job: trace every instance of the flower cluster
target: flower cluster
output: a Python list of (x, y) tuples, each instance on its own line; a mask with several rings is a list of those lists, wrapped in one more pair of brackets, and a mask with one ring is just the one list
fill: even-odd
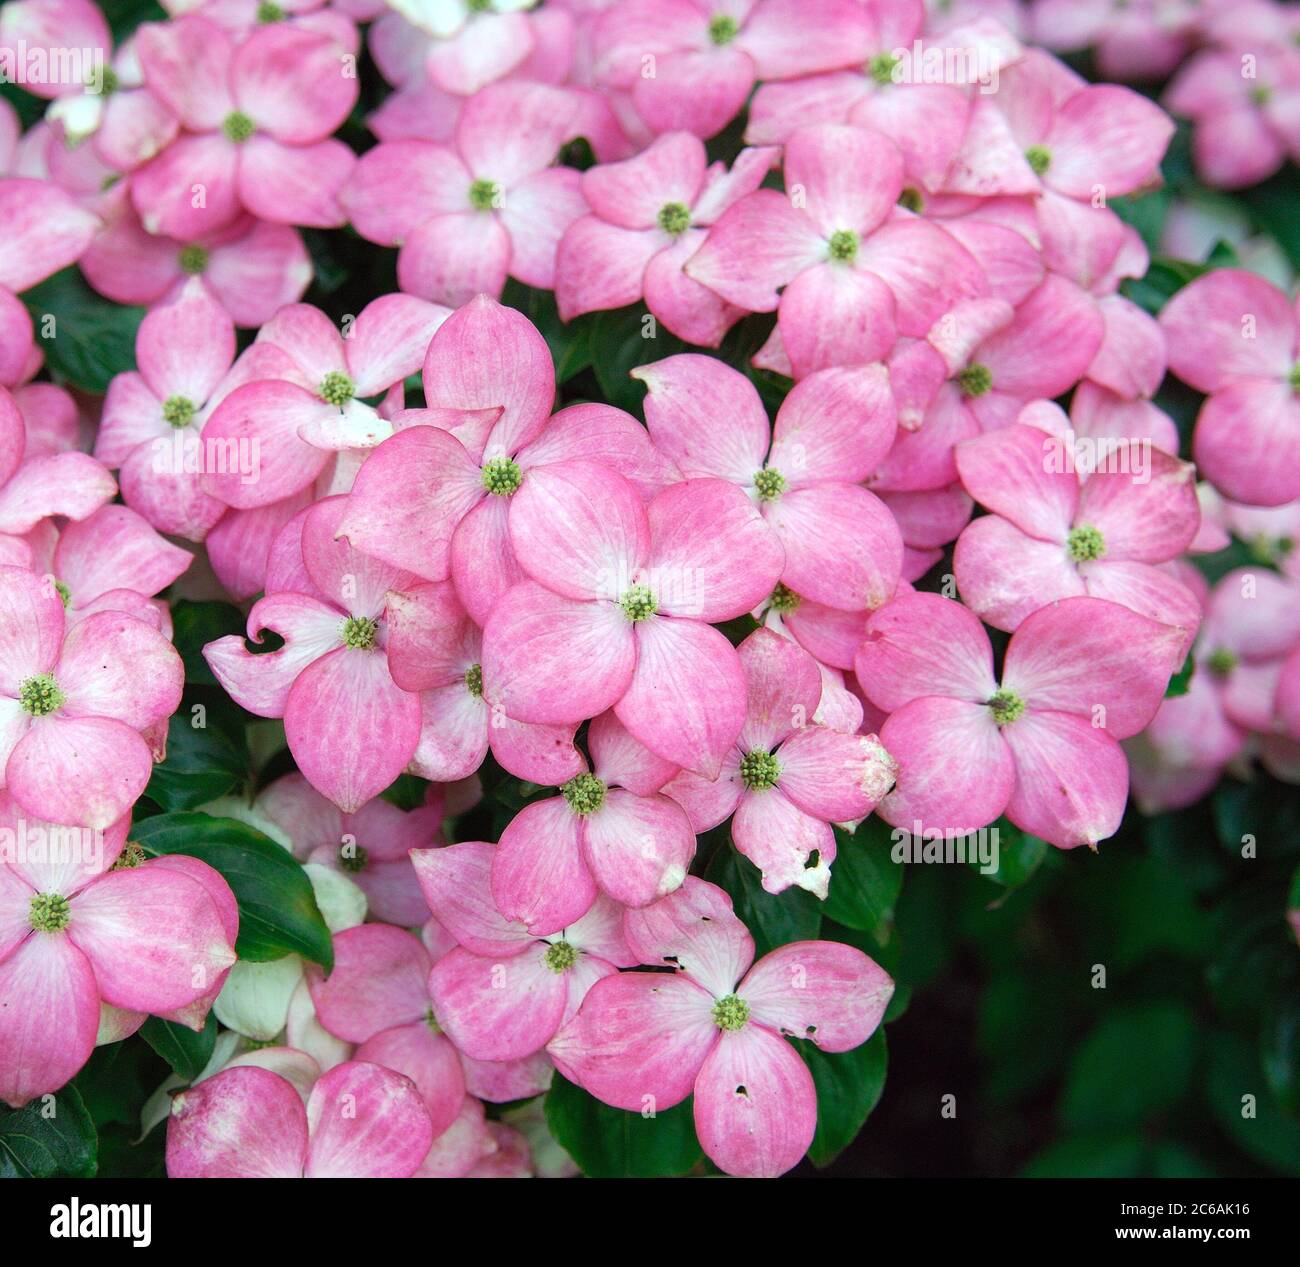
[[(1211, 184), (1253, 182), (1297, 150), (1295, 26), (1277, 5), (1059, 3), (923, 5), (917, 0), (329, 0), (174, 0), (118, 43), (92, 0), (12, 0), (0, 7), (0, 56), (47, 55), (27, 87), (50, 105), (24, 132), (4, 102), (0, 214), (0, 893), (0, 1097), (15, 1107), (61, 1087), (105, 1044), (162, 1017), (209, 1040), (146, 1107), (173, 1176), (490, 1176), (549, 1171), (537, 1107), (498, 1110), (564, 1083), (649, 1120), (690, 1098), (698, 1145), (726, 1173), (774, 1177), (801, 1162), (818, 1128), (818, 1092), (805, 1052), (851, 1052), (877, 1032), (895, 991), (882, 948), (811, 938), (757, 951), (717, 860), (770, 897), (827, 902), (857, 826), (875, 814), (898, 833), (964, 835), (1003, 821), (1064, 851), (1114, 836), (1133, 789), (1146, 811), (1188, 804), (1258, 752), (1279, 778), (1300, 782), (1300, 319), (1283, 289), (1238, 267), (1203, 272), (1159, 308), (1134, 298), (1150, 249), (1121, 208), (1157, 187), (1175, 123), (1142, 92), (1087, 80), (1049, 51), (1094, 46), (1105, 78), (1175, 77), (1165, 105), (1195, 121), (1196, 160)], [(74, 263), (100, 297), (134, 307), (133, 353), (90, 392), (53, 353), (75, 330), (40, 331), (45, 282)], [(249, 769), (173, 796), (174, 752), (209, 709), (233, 711)], [(394, 269), (348, 314), (331, 303), (324, 241)], [(1189, 444), (1156, 397), (1169, 372), (1203, 399)], [(1234, 536), (1259, 559), (1208, 584), (1189, 559), (1222, 550)], [(325, 940), (268, 941), (267, 922), (292, 897)], [(263, 899), (217, 841), (300, 885)], [(242, 629), (198, 624), (195, 608), (238, 605)], [(596, 339), (633, 311), (612, 371)], [(362, 45), (391, 91), (360, 83)], [(1257, 42), (1260, 79), (1243, 81), (1238, 62)]]

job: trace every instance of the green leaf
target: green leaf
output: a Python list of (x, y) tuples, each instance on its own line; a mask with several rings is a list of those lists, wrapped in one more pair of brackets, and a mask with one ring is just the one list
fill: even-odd
[(1068, 1128), (1092, 1131), (1135, 1127), (1177, 1103), (1189, 1091), (1197, 1055), (1197, 1027), (1191, 1012), (1180, 1004), (1162, 1003), (1138, 1009), (1118, 1010), (1097, 1025), (1076, 1053), (1064, 1089), (1062, 1115)]
[(71, 1178), (93, 1178), (97, 1165), (97, 1137), (95, 1127), (77, 1089), (69, 1084), (55, 1095), (39, 1097), (21, 1109), (0, 1111), (0, 1177)]
[(642, 1178), (682, 1175), (693, 1168), (703, 1155), (695, 1134), (691, 1099), (651, 1117), (610, 1107), (557, 1074), (545, 1099), (545, 1117), (555, 1139), (567, 1150), (587, 1176), (603, 1178), (631, 1177)]
[(209, 1014), (203, 1029), (198, 1032), (177, 1023), (155, 1016), (150, 1016), (141, 1028), (140, 1034), (159, 1056), (166, 1060), (176, 1074), (188, 1081), (193, 1081), (203, 1070), (212, 1056), (218, 1029), (215, 1015)]
[(755, 941), (757, 958), (788, 942), (817, 938), (821, 923), (820, 901), (806, 890), (791, 888), (778, 895), (768, 893), (761, 887), (761, 872), (749, 860), (739, 855), (729, 842), (724, 842), (716, 851), (706, 870), (706, 879), (724, 889), (732, 898), (736, 913), (747, 926)]
[(135, 368), (135, 339), (145, 308), (115, 304), (94, 293), (74, 268), (67, 268), (26, 292), (22, 297), (32, 317), (38, 346), (43, 350), (47, 365), (57, 377), (93, 394), (103, 394), (115, 375)]
[(809, 1041), (793, 1040), (812, 1074), (817, 1094), (817, 1129), (807, 1155), (816, 1167), (826, 1167), (852, 1142), (883, 1094), (887, 1068), (887, 1049), (884, 1029), (880, 1028), (867, 1042), (848, 1052), (826, 1053)]
[(196, 728), (189, 710), (183, 706), (169, 721), (166, 760), (155, 765), (145, 794), (163, 809), (168, 811), (193, 809), (229, 792), (249, 775), (250, 760), (242, 729), (235, 735), (216, 723)]
[(202, 654), (202, 648), (209, 643), (230, 634), (243, 635), (246, 621), (238, 608), (229, 603), (210, 601), (200, 602), (179, 601), (172, 603), (173, 641), (184, 662), (187, 683), (214, 686), (219, 685)]
[(833, 865), (829, 893), (823, 907), (826, 916), (847, 927), (869, 933), (878, 943), (887, 941), (892, 930), (895, 908), (903, 884), (903, 864), (892, 859), (892, 832), (888, 825), (872, 816), (859, 825), (855, 834), (836, 827), (837, 854)]
[(1195, 660), (1190, 650), (1182, 666), (1171, 678), (1165, 692), (1165, 698), (1174, 698), (1188, 694), (1192, 677), (1195, 671)]
[(145, 820), (133, 828), (132, 837), (150, 855), (185, 854), (206, 862), (222, 874), (233, 891), (239, 905), (240, 925), (236, 948), (240, 958), (264, 962), (295, 952), (330, 969), (333, 965), (332, 939), (315, 901), (310, 882), (300, 863), (285, 849), (243, 822), (196, 813), (168, 813)]
[(1152, 315), (1157, 315), (1174, 295), (1186, 285), (1209, 270), (1210, 265), (1166, 258), (1157, 258), (1152, 260), (1147, 272), (1141, 279), (1127, 279), (1122, 283), (1121, 290), (1124, 295)]
[(1288, 1115), (1269, 1091), (1258, 1060), (1249, 1044), (1235, 1035), (1220, 1033), (1211, 1038), (1207, 1076), (1209, 1101), (1215, 1118), (1240, 1147), (1253, 1158), (1286, 1174), (1300, 1176), (1300, 1122)]
[(1000, 818), (994, 825), (997, 832), (998, 849), (996, 869), (985, 876), (993, 882), (1011, 891), (1025, 885), (1042, 864), (1049, 850), (1046, 842), (1021, 830), (1004, 818)]
[(1300, 1000), (1288, 994), (1279, 1000), (1266, 1017), (1260, 1038), (1262, 1067), (1272, 1093), (1283, 1107), (1294, 1115), (1300, 1114)]

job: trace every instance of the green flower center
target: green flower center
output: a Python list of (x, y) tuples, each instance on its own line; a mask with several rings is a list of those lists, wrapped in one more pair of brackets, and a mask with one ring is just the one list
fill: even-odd
[(1003, 689), (995, 693), (988, 703), (992, 711), (995, 722), (1000, 726), (1007, 725), (1019, 719), (1025, 711), (1025, 703), (1015, 692)]
[(481, 665), (476, 663), (470, 666), (465, 672), (465, 685), (471, 696), (477, 699), (482, 697), (483, 689), (483, 677)]
[(72, 594), (69, 586), (60, 580), (54, 580), (54, 587), (59, 594), (64, 606), (66, 610), (71, 607)]
[(1290, 370), (1289, 381), (1292, 390), (1300, 395), (1300, 361)]
[(431, 1006), (426, 1008), (423, 1019), (426, 1026), (433, 1034), (437, 1035), (443, 1033), (442, 1029)]
[(1081, 524), (1071, 530), (1067, 539), (1067, 550), (1072, 560), (1079, 563), (1097, 560), (1103, 557), (1106, 552), (1105, 540), (1100, 530), (1091, 525)]
[(991, 390), (993, 382), (991, 370), (986, 366), (979, 364), (974, 364), (961, 371), (957, 377), (958, 384), (963, 393), (969, 397), (977, 397), (985, 395)]
[(511, 496), (522, 484), (522, 473), (517, 463), (508, 456), (493, 457), (481, 467), (481, 477), (483, 486), (489, 493), (500, 496)]
[(285, 16), (283, 9), (278, 5), (268, 0), (262, 0), (257, 9), (257, 21), (261, 24), (272, 24), (283, 20)]
[(222, 131), (229, 140), (236, 143), (241, 143), (247, 140), (252, 136), (256, 129), (254, 122), (248, 115), (240, 111), (235, 111), (226, 116), (222, 124)]
[(760, 500), (765, 501), (772, 501), (779, 497), (786, 489), (787, 483), (783, 475), (771, 468), (763, 468), (755, 474), (754, 481)]
[(924, 201), (921, 192), (913, 187), (906, 187), (900, 193), (897, 204), (916, 214), (921, 214), (924, 208)]
[(829, 240), (829, 256), (831, 260), (844, 263), (849, 263), (855, 260), (859, 245), (859, 239), (856, 232), (849, 230), (835, 230)]
[(1043, 146), (1035, 145), (1025, 151), (1025, 157), (1029, 165), (1036, 175), (1040, 176), (1044, 175), (1051, 165), (1052, 157), (1050, 150)]
[(203, 247), (191, 244), (182, 248), (179, 255), (179, 262), (181, 270), (185, 273), (191, 275), (202, 274), (207, 268), (210, 259), (209, 252)]
[(714, 17), (709, 24), (709, 37), (716, 46), (725, 46), (734, 40), (739, 32), (739, 24), (733, 16), (721, 14)]
[(1272, 97), (1272, 91), (1269, 87), (1261, 85), (1257, 87), (1252, 91), (1251, 96), (1252, 103), (1258, 107), (1266, 106), (1270, 101)]
[(477, 179), (472, 182), (469, 191), (469, 200), (472, 207), (478, 211), (488, 211), (494, 209), (498, 203), (500, 195), (500, 188), (496, 182), (486, 179)]
[(619, 604), (629, 620), (635, 623), (646, 620), (657, 612), (657, 601), (648, 586), (638, 584), (630, 587), (619, 599)]
[(585, 772), (576, 776), (561, 787), (561, 793), (573, 811), (580, 816), (585, 816), (601, 808), (606, 794), (606, 784), (593, 774)]
[(691, 219), (690, 209), (682, 203), (673, 202), (664, 205), (660, 210), (657, 218), (659, 226), (667, 233), (675, 237), (680, 235), (690, 227)]
[(1220, 647), (1212, 652), (1207, 661), (1207, 667), (1213, 676), (1221, 678), (1226, 677), (1236, 666), (1238, 662), (1237, 656), (1231, 651)]
[(342, 870), (349, 873), (357, 873), (363, 871), (368, 863), (368, 851), (362, 846), (355, 844), (345, 844), (340, 847), (339, 856), (339, 864)]
[(770, 601), (771, 605), (778, 613), (787, 614), (798, 609), (802, 600), (800, 596), (782, 583), (778, 583), (771, 596)]
[(35, 930), (45, 932), (59, 932), (66, 928), (70, 921), (70, 905), (68, 899), (60, 894), (50, 893), (35, 894), (31, 899), (29, 910), (29, 922)]
[(186, 427), (192, 422), (196, 411), (194, 403), (188, 399), (180, 396), (171, 396), (164, 401), (162, 408), (163, 421), (174, 428), (179, 429)]
[(886, 52), (878, 55), (869, 62), (866, 69), (869, 75), (878, 85), (885, 86), (892, 83), (894, 72), (899, 63), (899, 59)]
[(474, 13), (483, 13), (488, 11), (491, 6), (492, 0), (466, 0), (466, 7), (469, 12)]
[(18, 696), (21, 707), (33, 717), (41, 717), (53, 713), (65, 703), (65, 695), (58, 687), (53, 677), (47, 674), (40, 674), (27, 679), (20, 684)]
[(106, 97), (117, 91), (120, 84), (117, 74), (111, 66), (104, 66), (100, 73), (90, 86), (100, 95)]
[(745, 787), (750, 790), (765, 790), (777, 785), (781, 772), (781, 767), (775, 755), (763, 750), (753, 750), (743, 756), (740, 763), (740, 774)]
[(347, 374), (333, 369), (325, 375), (318, 391), (320, 398), (330, 404), (341, 408), (353, 399), (355, 392), (355, 384)]
[(362, 616), (350, 616), (343, 622), (342, 635), (345, 646), (352, 649), (371, 649), (375, 645), (378, 626), (376, 619)]
[(561, 974), (573, 967), (578, 958), (579, 952), (573, 945), (564, 941), (559, 941), (550, 945), (544, 955), (545, 966), (557, 974)]
[(139, 866), (147, 859), (143, 848), (138, 842), (128, 841), (120, 854), (110, 869), (113, 871), (133, 869)]
[(749, 1005), (736, 994), (730, 994), (716, 1001), (712, 1014), (717, 1027), (726, 1031), (735, 1031), (741, 1029), (748, 1021), (750, 1013)]

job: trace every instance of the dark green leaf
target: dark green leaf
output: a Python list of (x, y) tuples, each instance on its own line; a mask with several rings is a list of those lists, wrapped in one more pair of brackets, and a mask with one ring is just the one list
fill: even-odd
[(299, 862), (285, 849), (243, 822), (196, 813), (168, 813), (145, 820), (134, 828), (131, 836), (150, 854), (185, 854), (199, 858), (222, 873), (239, 903), (240, 925), (236, 948), (241, 958), (257, 961), (274, 960), (292, 951), (332, 969), (333, 957), (331, 937), (318, 908), (309, 879)]
[(1197, 1026), (1190, 1011), (1177, 1004), (1158, 1004), (1147, 1007), (1118, 1010), (1100, 1022), (1077, 1051), (1069, 1073), (1063, 1097), (1062, 1114), (1067, 1125), (1079, 1131), (1134, 1127), (1178, 1102), (1185, 1095), (1191, 1083), (1197, 1052)]
[(727, 891), (732, 898), (736, 913), (752, 934), (759, 957), (788, 942), (817, 938), (822, 913), (819, 900), (805, 890), (792, 888), (778, 895), (769, 894), (761, 887), (761, 873), (749, 860), (739, 855), (728, 842), (717, 849), (706, 871), (706, 879)]
[(887, 1067), (887, 1050), (885, 1033), (882, 1027), (868, 1041), (852, 1051), (841, 1053), (826, 1053), (810, 1042), (799, 1040), (794, 1043), (812, 1074), (817, 1094), (817, 1128), (808, 1155), (815, 1166), (826, 1167), (855, 1138), (883, 1094)]
[(1165, 692), (1165, 698), (1175, 698), (1187, 694), (1190, 687), (1191, 680), (1195, 670), (1195, 660), (1190, 650), (1182, 666), (1171, 678)]
[(188, 1082), (197, 1077), (206, 1066), (212, 1055), (218, 1028), (215, 1016), (209, 1014), (203, 1029), (197, 1033), (188, 1027), (151, 1015), (140, 1029), (140, 1034), (159, 1055), (168, 1062), (174, 1072)]
[(1209, 1100), (1215, 1118), (1244, 1151), (1257, 1160), (1286, 1174), (1300, 1176), (1300, 1123), (1286, 1112), (1269, 1090), (1256, 1055), (1249, 1044), (1235, 1035), (1217, 1034), (1211, 1040), (1207, 1075)]
[(231, 634), (244, 635), (245, 621), (239, 609), (228, 603), (209, 601), (202, 602), (178, 601), (171, 604), (174, 632), (173, 641), (184, 662), (187, 683), (214, 686), (219, 685), (202, 655), (203, 646)]
[(984, 874), (993, 882), (1010, 890), (1024, 886), (1042, 864), (1048, 852), (1048, 846), (1043, 840), (1025, 833), (1002, 817), (993, 825), (997, 832), (997, 869)]
[(146, 792), (150, 799), (167, 811), (193, 809), (229, 792), (249, 776), (250, 759), (242, 730), (233, 735), (225, 728), (216, 724), (195, 727), (196, 716), (184, 706), (169, 721), (166, 760), (155, 765)]
[(895, 906), (903, 884), (903, 864), (892, 859), (892, 832), (888, 825), (878, 818), (872, 817), (861, 823), (854, 834), (836, 828), (837, 851), (828, 895), (823, 908), (825, 915), (843, 925), (869, 933), (878, 942), (887, 942), (892, 928)]
[(68, 267), (27, 292), (22, 297), (32, 317), (38, 346), (43, 350), (47, 365), (57, 377), (94, 394), (103, 394), (114, 375), (135, 368), (134, 340), (145, 309), (114, 304), (92, 291), (75, 269)]
[(587, 1176), (604, 1178), (627, 1177), (662, 1177), (686, 1174), (703, 1155), (694, 1132), (692, 1099), (652, 1116), (611, 1108), (557, 1074), (544, 1102), (547, 1122), (556, 1140), (567, 1150)]
[(49, 1177), (94, 1178), (97, 1162), (97, 1138), (94, 1125), (76, 1088), (69, 1084), (55, 1095), (39, 1097), (21, 1109), (0, 1111), (0, 1177)]

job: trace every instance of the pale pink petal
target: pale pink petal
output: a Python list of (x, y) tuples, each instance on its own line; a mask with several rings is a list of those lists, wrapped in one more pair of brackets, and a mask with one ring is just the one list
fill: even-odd
[(1016, 787), (1007, 808), (1008, 817), (1019, 827), (1061, 848), (1092, 846), (1118, 831), (1128, 792), (1128, 762), (1114, 737), (1084, 718), (1056, 712), (1033, 712), (1005, 729), (1005, 737), (1016, 762)]
[(832, 261), (819, 263), (799, 273), (782, 292), (778, 322), (783, 344), (796, 378), (838, 365), (860, 365), (883, 359), (894, 345), (897, 335), (894, 294), (877, 274)]
[(735, 849), (761, 870), (763, 889), (777, 895), (794, 885), (824, 900), (828, 893), (831, 865), (836, 857), (836, 841), (829, 823), (799, 810), (777, 787), (748, 793), (741, 797), (731, 829)]
[(331, 138), (311, 145), (287, 145), (265, 136), (254, 136), (242, 144), (239, 156), (238, 184), (240, 200), (250, 213), (270, 222), (321, 228), (341, 227), (347, 218), (339, 200), (356, 163), (354, 152), (340, 141)]
[(925, 830), (965, 833), (990, 824), (1003, 812), (1015, 786), (1015, 768), (1012, 756), (987, 706), (962, 700), (930, 697), (915, 699), (890, 714), (880, 733), (880, 739), (899, 766), (896, 786), (880, 805), (879, 812), (889, 824), (919, 834)]
[(418, 1089), (408, 1078), (373, 1064), (351, 1060), (325, 1073), (314, 1086), (305, 1109), (311, 1135), (304, 1167), (304, 1177), (353, 1178), (405, 1178), (413, 1174), (427, 1153), (433, 1138), (431, 1123)]
[[(552, 797), (524, 806), (504, 830), (492, 863), (492, 896), (503, 917), (523, 923), (535, 937), (556, 933), (585, 914), (595, 899), (598, 888), (584, 858), (581, 843), (583, 822), (563, 797)], [(483, 1055), (483, 1059), (509, 1059), (515, 1057)]]
[(601, 889), (623, 905), (634, 907), (647, 905), (679, 887), (695, 854), (695, 836), (684, 810), (674, 801), (663, 795), (639, 796), (622, 789), (610, 789), (601, 808), (584, 819), (582, 837), (586, 862)]
[(737, 988), (750, 1007), (751, 1021), (797, 1038), (810, 1040), (827, 1052), (849, 1051), (864, 1042), (878, 1027), (894, 990), (894, 982), (873, 960), (856, 948), (836, 942), (809, 941), (786, 944), (760, 959)]
[(702, 988), (682, 975), (633, 973), (606, 977), (590, 990), (579, 1013), (554, 1036), (547, 1049), (561, 1072), (606, 1103), (627, 1110), (666, 1110), (691, 1095), (697, 1075), (720, 1033), (711, 1015), (713, 1000)]
[(796, 485), (825, 482), (859, 483), (874, 471), (893, 444), (896, 430), (894, 402), (886, 369), (878, 364), (858, 368), (826, 370), (797, 383), (780, 407), (776, 420), (769, 464)]
[(816, 1092), (810, 1071), (788, 1042), (763, 1026), (751, 1024), (738, 1031), (724, 1032), (702, 1067), (697, 1081), (694, 1111), (697, 1135), (707, 1155), (729, 1174), (747, 1177), (777, 1177), (797, 1164), (812, 1142), (817, 1120)]
[(428, 1007), (427, 979), (431, 961), (419, 939), (404, 930), (381, 924), (363, 924), (334, 935), (335, 966), (327, 977), (313, 968), (307, 978), (318, 1020), (331, 1034), (351, 1042), (363, 1042), (382, 1031), (423, 1019)]
[(426, 900), (439, 922), (466, 948), (482, 956), (505, 957), (518, 953), (532, 941), (522, 924), (508, 920), (496, 907), (490, 892), (490, 873), (497, 846), (480, 842), (463, 842), (442, 848), (413, 850), (411, 858)]

